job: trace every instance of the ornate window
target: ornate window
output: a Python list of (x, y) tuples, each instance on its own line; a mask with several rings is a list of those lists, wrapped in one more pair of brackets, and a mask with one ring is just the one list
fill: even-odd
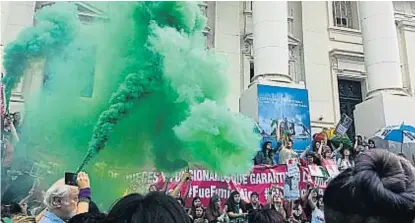
[(357, 2), (347, 1), (333, 1), (332, 4), (333, 12), (333, 16), (334, 26), (339, 27), (353, 29), (359, 29), (359, 22), (358, 17)]

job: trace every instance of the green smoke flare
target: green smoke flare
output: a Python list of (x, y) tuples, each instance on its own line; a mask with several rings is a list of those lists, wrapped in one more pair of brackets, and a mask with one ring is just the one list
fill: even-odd
[[(256, 150), (260, 138), (252, 131), (254, 125), (253, 121), (241, 115), (230, 112), (224, 105), (229, 89), (225, 63), (212, 51), (206, 50), (203, 33), (206, 21), (195, 2), (109, 2), (107, 12), (108, 20), (79, 26), (62, 34), (66, 44), (49, 45), (50, 53), (35, 54), (36, 63), (44, 64), (43, 72), (47, 78), (41, 91), (33, 93), (26, 101), (26, 113), (21, 135), (22, 142), (17, 151), (20, 157), (30, 156), (37, 160), (52, 160), (59, 163), (64, 169), (87, 168), (94, 183), (100, 180), (104, 170), (125, 174), (152, 166), (161, 171), (174, 172), (190, 164), (200, 164), (212, 170), (225, 174), (247, 172), (250, 167), (250, 161)], [(110, 180), (100, 181), (108, 185), (101, 191), (93, 191), (103, 203), (108, 203), (120, 195), (127, 186), (121, 179)], [(38, 14), (62, 17), (60, 8), (73, 9), (72, 5), (58, 3), (42, 10)], [(20, 54), (27, 60), (19, 72), (13, 72), (9, 65), (5, 75), (18, 76), (33, 63), (28, 55), (35, 55), (23, 50)], [(76, 11), (70, 9), (71, 16), (62, 21), (68, 25), (80, 23)], [(30, 28), (37, 33), (48, 32), (37, 25)], [(22, 61), (11, 58), (8, 63), (18, 65)], [(31, 45), (34, 41), (29, 38), (20, 44)], [(87, 145), (87, 155), (83, 154)], [(83, 164), (78, 165), (84, 156)]]

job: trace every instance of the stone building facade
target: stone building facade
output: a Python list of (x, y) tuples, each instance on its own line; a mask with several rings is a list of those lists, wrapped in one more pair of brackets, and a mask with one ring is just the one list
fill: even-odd
[[(243, 94), (256, 84), (263, 83), (280, 86), (290, 86), (308, 89), (311, 124), (314, 132), (325, 127), (333, 127), (339, 120), (342, 113), (355, 118), (355, 125), (351, 130), (366, 135), (372, 135), (375, 129), (387, 124), (395, 124), (402, 121), (415, 125), (415, 117), (411, 117), (415, 109), (415, 1), (388, 2), (314, 1), (279, 2), (225, 1), (205, 1), (199, 5), (209, 20), (205, 31), (207, 48), (213, 48), (228, 59), (229, 66), (228, 74), (232, 80), (230, 84), (232, 90), (227, 101), (230, 109), (236, 111), (242, 110), (240, 103), (243, 98)], [(23, 28), (32, 25), (34, 12), (41, 7), (52, 2), (3, 2), (1, 4), (1, 47), (12, 41)], [(13, 93), (11, 111), (23, 110), (24, 95), (41, 86), (42, 74), (32, 69)], [(106, 3), (77, 2), (80, 14), (87, 25), (90, 17), (105, 17)]]

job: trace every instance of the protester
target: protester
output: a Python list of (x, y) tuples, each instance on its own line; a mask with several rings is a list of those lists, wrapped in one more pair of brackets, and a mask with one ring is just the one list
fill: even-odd
[(196, 208), (202, 207), (202, 209), (203, 209), (200, 197), (197, 196), (193, 198), (192, 202), (191, 207), (188, 212), (189, 215), (191, 215), (191, 213), (195, 212)]
[(293, 203), (292, 212), (293, 220), (296, 222), (300, 222), (298, 223), (305, 222), (307, 218), (302, 206), (301, 205), (301, 200), (295, 200)]
[(1, 195), (3, 195), (8, 187), (11, 180), (11, 176), (9, 176), (9, 171), (11, 170), (13, 158), (15, 144), (20, 141), (18, 134), (17, 128), (20, 122), (20, 115), (10, 114), (5, 116), (4, 122), (4, 126), (2, 130), (2, 136), (1, 151), (2, 155), (1, 170), (2, 175), (1, 180), (1, 185), (2, 191)]
[(412, 223), (415, 219), (415, 171), (413, 166), (405, 159), (385, 150), (377, 149), (371, 149), (357, 156), (355, 162), (355, 166), (347, 169), (342, 172), (329, 183), (324, 194), (324, 202), (325, 206), (324, 210), (326, 223), (359, 223), (363, 222), (368, 223)]
[(331, 160), (335, 159), (335, 153), (333, 153), (331, 148), (329, 146), (325, 146), (323, 150), (319, 150), (318, 154), (318, 158), (319, 156), (320, 160), (325, 161), (333, 161)]
[(354, 166), (354, 162), (351, 157), (351, 151), (349, 149), (345, 148), (344, 150), (343, 148), (341, 159), (340, 157), (337, 161), (337, 164), (339, 171), (342, 171), (346, 169)]
[(59, 223), (64, 222), (70, 219), (77, 214), (80, 214), (88, 212), (91, 199), (90, 184), (88, 175), (82, 172), (77, 175), (77, 181), (78, 187), (70, 186), (57, 183), (47, 190), (45, 195), (44, 202), (47, 208), (47, 209), (44, 213), (40, 223)]
[(288, 138), (286, 145), (281, 147), (281, 149), (279, 152), (279, 163), (277, 164), (286, 164), (287, 160), (294, 158), (297, 158), (298, 156), (297, 152), (294, 151), (292, 147), (293, 145), (293, 140), (290, 138)]
[(23, 213), (22, 207), (17, 203), (15, 202), (10, 203), (12, 204), (7, 205), (5, 204), (1, 206), (1, 213), (2, 221), (5, 222), (10, 222), (13, 217), (18, 215), (22, 215)]
[(278, 212), (272, 209), (258, 209), (249, 213), (248, 218), (248, 223), (283, 223), (284, 221), (284, 219), (282, 215)]
[(205, 210), (200, 206), (193, 208), (190, 215), (193, 223), (208, 223), (208, 221), (209, 220), (205, 219)]
[(319, 196), (318, 196), (314, 198), (313, 195), (314, 194), (310, 194), (308, 198), (308, 201), (311, 208), (312, 209), (311, 220), (312, 223), (324, 223), (325, 221), (324, 212), (324, 206), (323, 197)]
[(262, 204), (259, 201), (259, 194), (257, 192), (253, 192), (253, 194), (252, 192), (250, 198), (250, 202), (251, 203), (247, 204), (246, 208), (249, 214), (250, 211), (261, 209), (263, 208)]
[(154, 192), (159, 191), (158, 187), (156, 186), (158, 185), (153, 184), (149, 186), (148, 191), (149, 192)]
[(318, 150), (321, 146), (321, 142), (319, 141), (314, 141), (313, 144), (313, 151), (316, 151), (314, 152), (318, 151)]
[(267, 206), (268, 209), (272, 209), (275, 210), (280, 213), (283, 217), (283, 219), (286, 219), (287, 215), (285, 208), (284, 209), (283, 199), (279, 196), (275, 194), (272, 197), (271, 201)]
[(221, 202), (219, 196), (215, 195), (213, 195), (210, 200), (208, 207), (206, 210), (206, 218), (209, 222), (210, 223), (214, 223), (225, 222), (227, 215), (226, 216), (227, 206), (224, 207), (224, 210), (221, 209)]
[[(186, 200), (188, 196), (190, 190), (190, 186), (191, 176), (189, 172), (187, 171), (186, 171), (181, 178), (180, 181), (173, 190), (173, 191), (170, 192), (169, 195), (175, 198), (181, 198), (184, 200)], [(180, 193), (182, 186), (187, 183), (187, 187), (185, 196), (182, 197)]]
[(254, 159), (254, 164), (257, 165), (274, 165), (274, 157), (275, 153), (272, 149), (272, 143), (268, 141), (262, 144), (262, 150), (258, 152)]
[(300, 202), (302, 206), (304, 213), (308, 222), (311, 222), (312, 213), (313, 209), (311, 204), (310, 203), (310, 196), (313, 203), (317, 203), (318, 192), (316, 188), (314, 188), (309, 185), (307, 189), (307, 193), (303, 196), (301, 197)]
[(299, 160), (301, 165), (307, 167), (309, 166), (307, 165), (315, 165), (316, 163), (317, 157), (314, 152), (308, 151), (310, 150), (309, 146), (307, 149), (303, 151), (303, 152), (300, 156)]
[(366, 149), (367, 151), (366, 144), (368, 143), (366, 143), (361, 135), (357, 135), (355, 139), (354, 149), (357, 153), (364, 152)]
[(376, 148), (376, 144), (375, 143), (372, 139), (369, 139), (368, 142), (368, 148), (370, 149), (372, 149)]
[(240, 222), (244, 222), (245, 218), (247, 215), (246, 206), (245, 208), (245, 203), (241, 200), (240, 193), (236, 191), (233, 191), (228, 199), (226, 203), (227, 209), (227, 213), (231, 222), (235, 222), (236, 223)]

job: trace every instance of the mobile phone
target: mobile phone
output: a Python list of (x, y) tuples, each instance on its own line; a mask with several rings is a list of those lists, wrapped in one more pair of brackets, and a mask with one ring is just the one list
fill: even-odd
[(77, 186), (77, 175), (76, 173), (72, 173), (66, 172), (65, 175), (65, 183), (66, 185)]

